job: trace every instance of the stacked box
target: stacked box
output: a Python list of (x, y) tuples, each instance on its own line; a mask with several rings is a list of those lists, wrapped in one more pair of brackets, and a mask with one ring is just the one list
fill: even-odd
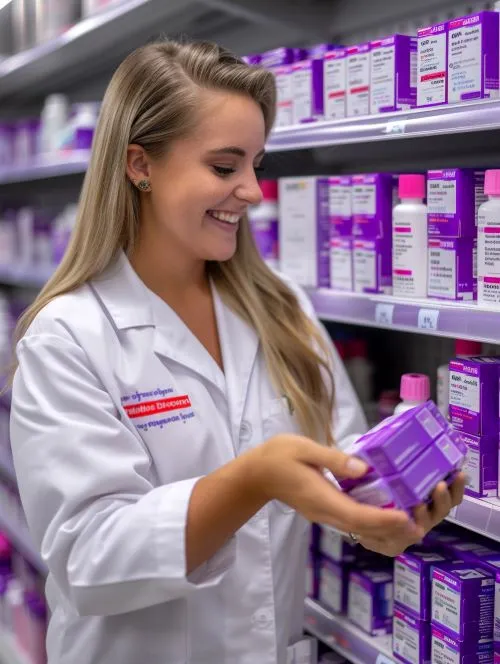
[(399, 34), (384, 39), (372, 41), (370, 49), (370, 110), (371, 114), (394, 111), (412, 108), (416, 105), (416, 71), (417, 41), (415, 37)]
[(323, 119), (324, 113), (324, 54), (332, 49), (332, 44), (320, 44), (307, 50), (304, 59), (292, 65), (293, 124), (297, 124), (304, 121)]
[(324, 58), (324, 71), (323, 75), (324, 89), (324, 116), (326, 120), (334, 120), (346, 118), (346, 97), (347, 83), (346, 74), (347, 52), (346, 48), (337, 48), (325, 53)]
[(393, 600), (393, 577), (392, 572), (384, 570), (365, 570), (361, 571), (351, 570), (349, 574), (348, 603), (347, 613), (350, 620), (370, 635), (388, 634), (392, 632)]
[(370, 42), (358, 45), (347, 48), (346, 83), (346, 91), (347, 93), (346, 106), (347, 117), (368, 115), (370, 111)]
[(352, 217), (352, 188), (350, 176), (330, 176), (329, 181), (329, 204), (330, 226), (330, 287), (335, 290), (352, 292), (353, 288)]
[(448, 50), (448, 28), (447, 23), (441, 23), (436, 25), (418, 30), (417, 35), (417, 106), (422, 107), (442, 105), (447, 103), (448, 97), (448, 86), (447, 82), (448, 64), (447, 58)]

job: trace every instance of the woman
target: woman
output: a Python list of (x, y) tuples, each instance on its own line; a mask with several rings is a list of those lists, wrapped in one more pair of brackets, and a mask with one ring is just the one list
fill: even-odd
[(117, 70), (106, 93), (81, 198), (77, 227), (62, 265), (20, 322), (12, 406), (11, 436), (20, 489), (30, 528), (50, 571), (46, 592), (52, 614), (48, 637), (49, 664), (277, 664), (285, 664), (288, 647), (301, 636), (308, 519), (355, 532), (365, 546), (392, 555), (415, 543), (461, 499), (463, 480), (436, 489), (433, 509), (418, 509), (413, 523), (404, 513), (359, 505), (338, 491), (323, 472), (355, 478), (367, 471), (364, 464), (323, 443), (340, 442), (366, 426), (351, 387), (303, 292), (265, 268), (251, 239), (245, 211), (262, 199), (256, 176), (275, 114), (275, 87), (271, 73), (250, 67), (215, 45), (164, 43), (149, 45), (130, 55)]

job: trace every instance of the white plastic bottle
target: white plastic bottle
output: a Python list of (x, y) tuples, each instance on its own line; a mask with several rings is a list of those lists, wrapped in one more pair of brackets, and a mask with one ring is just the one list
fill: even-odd
[(275, 180), (261, 180), (260, 184), (263, 195), (263, 200), (259, 205), (254, 207), (249, 210), (249, 220), (255, 242), (263, 259), (270, 268), (275, 269), (279, 269), (279, 238), (278, 219), (279, 215), (278, 202), (278, 182)]
[(401, 403), (397, 405), (394, 411), (394, 415), (398, 415), (414, 408), (427, 402), (430, 396), (430, 381), (428, 376), (423, 374), (404, 374), (401, 378), (400, 395)]
[(478, 305), (485, 307), (500, 309), (500, 169), (486, 170), (485, 176), (484, 191), (489, 199), (478, 208), (478, 238), (477, 261), (478, 283)]
[(54, 153), (59, 149), (61, 142), (61, 137), (66, 127), (68, 121), (69, 111), (67, 98), (61, 94), (54, 94), (47, 97), (41, 116), (40, 135), (40, 151), (43, 153)]
[[(448, 418), (449, 404), (449, 363), (438, 366), (437, 373), (437, 404), (444, 417)], [(456, 340), (455, 347), (455, 357), (461, 358), (479, 355), (482, 353), (482, 345), (480, 342), (465, 340)]]
[(425, 193), (425, 176), (418, 174), (402, 174), (399, 178), (399, 197), (402, 201), (393, 208), (393, 295), (398, 296), (416, 298), (425, 298), (427, 293), (427, 207), (424, 203)]

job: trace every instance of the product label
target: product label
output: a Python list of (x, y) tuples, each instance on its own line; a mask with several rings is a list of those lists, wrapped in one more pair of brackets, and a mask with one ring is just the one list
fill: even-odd
[(500, 576), (497, 572), (497, 579), (495, 583), (495, 589), (494, 612), (494, 641), (498, 643), (500, 642)]
[(396, 75), (395, 66), (395, 57), (396, 49), (394, 44), (393, 46), (373, 49), (371, 53), (371, 79), (370, 112), (373, 114), (379, 113), (381, 109), (387, 109), (395, 107), (395, 79)]
[(418, 77), (418, 63), (417, 50), (415, 49), (410, 51), (410, 87), (416, 89), (417, 85)]
[(461, 594), (446, 585), (439, 580), (433, 579), (432, 584), (432, 620), (437, 622), (458, 634), (460, 633), (461, 619)]
[(293, 74), (293, 123), (296, 124), (305, 119), (311, 118), (312, 114), (312, 71), (310, 66), (303, 65), (298, 69), (294, 69)]
[(341, 119), (346, 117), (346, 65), (347, 59), (343, 57), (336, 59), (325, 59), (324, 64), (324, 105), (325, 119)]
[(338, 613), (342, 612), (343, 608), (342, 603), (342, 578), (325, 569), (321, 573), (321, 600), (334, 611)]
[(428, 252), (428, 296), (433, 297), (452, 299), (456, 299), (457, 295), (456, 252), (455, 248), (446, 248), (437, 243), (430, 242)]
[(370, 52), (349, 55), (347, 59), (347, 117), (369, 114), (370, 108), (369, 98), (370, 92)]
[(344, 240), (341, 238), (333, 238), (331, 241), (331, 255), (330, 278), (330, 285), (333, 290), (349, 291), (353, 291), (353, 262), (352, 245), (351, 240)]
[(394, 600), (398, 603), (414, 611), (419, 615), (421, 614), (421, 581), (419, 573), (412, 570), (405, 564), (396, 560), (394, 570)]
[(496, 306), (500, 306), (500, 217), (497, 221), (491, 213), (486, 213), (480, 210), (478, 215), (478, 299), (480, 304), (484, 304)]
[(440, 33), (427, 35), (418, 39), (418, 56), (417, 101), (417, 106), (424, 106), (445, 103), (446, 99), (447, 73), (446, 58), (447, 60), (447, 33), (444, 31)]
[(352, 210), (353, 214), (358, 215), (375, 216), (376, 212), (376, 184), (356, 184), (358, 183), (352, 185)]
[(481, 482), (481, 478), (480, 455), (478, 451), (468, 447), (467, 453), (463, 471), (468, 478), (466, 487), (477, 493), (480, 493), (482, 489)]
[(365, 292), (367, 289), (372, 291), (378, 288), (377, 271), (377, 253), (374, 244), (369, 242), (354, 241), (354, 288), (355, 292)]
[(275, 70), (275, 76), (277, 92), (277, 109), (276, 114), (275, 127), (281, 127), (293, 124), (293, 95), (292, 72), (290, 67), (282, 67)]
[(432, 636), (431, 655), (431, 660), (433, 664), (461, 664), (461, 660), (460, 653), (449, 646), (440, 638), (434, 635)]
[(452, 215), (456, 214), (457, 208), (457, 188), (455, 180), (447, 180), (443, 179), (435, 180), (428, 180), (428, 192), (427, 205), (429, 214), (446, 214)]
[(351, 185), (331, 184), (329, 188), (329, 208), (330, 216), (334, 218), (347, 218), (351, 216)]
[(421, 664), (420, 655), (420, 643), (419, 632), (409, 625), (402, 619), (395, 616), (393, 623), (393, 652), (412, 664)]
[(351, 621), (358, 625), (367, 632), (370, 632), (372, 627), (373, 603), (371, 594), (357, 584), (351, 582), (349, 586), (348, 601), (348, 616)]
[(453, 103), (469, 99), (481, 97), (483, 60), (482, 56), (482, 26), (480, 22), (471, 26), (455, 28), (450, 27), (448, 45), (448, 103)]
[(394, 214), (393, 243), (393, 292), (395, 296), (427, 297), (427, 277), (424, 265), (427, 252), (427, 217), (424, 210), (423, 214), (416, 213), (412, 223), (406, 223)]
[(449, 394), (450, 400), (450, 406), (460, 408), (475, 414), (480, 413), (480, 380), (478, 376), (467, 375), (452, 369), (450, 372), (450, 390)]

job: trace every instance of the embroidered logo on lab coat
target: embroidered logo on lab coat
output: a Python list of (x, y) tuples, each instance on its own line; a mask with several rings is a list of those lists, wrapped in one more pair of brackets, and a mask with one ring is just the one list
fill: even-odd
[[(149, 400), (145, 400), (139, 399), (138, 403), (124, 405), (124, 408), (129, 418), (133, 420), (141, 420), (138, 422), (133, 421), (137, 429), (146, 430), (156, 427), (162, 428), (166, 425), (176, 422), (185, 422), (195, 416), (189, 395), (180, 395), (173, 397)], [(123, 397), (121, 402), (125, 404), (130, 399)]]

